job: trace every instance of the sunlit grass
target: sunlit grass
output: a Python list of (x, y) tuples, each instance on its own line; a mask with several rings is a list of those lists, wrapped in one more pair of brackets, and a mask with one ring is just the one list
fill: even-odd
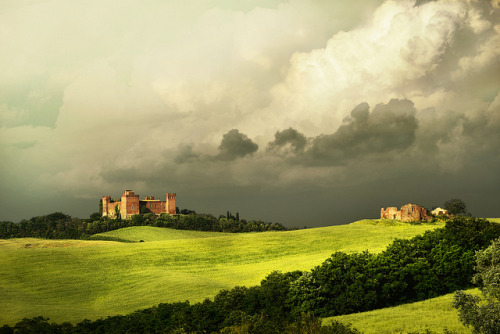
[(0, 324), (13, 324), (24, 317), (44, 316), (58, 322), (66, 321), (77, 322), (85, 318), (92, 319), (115, 314), (127, 314), (137, 309), (149, 307), (163, 302), (186, 301), (200, 301), (207, 297), (213, 297), (218, 291), (240, 285), (249, 286), (256, 285), (272, 271), (308, 270), (321, 263), (335, 251), (358, 252), (366, 250), (379, 253), (395, 238), (407, 238), (444, 225), (411, 225), (397, 222), (365, 220), (347, 225), (293, 231), (237, 234), (227, 234), (211, 232), (182, 231), (150, 227), (133, 227), (102, 234), (134, 241), (142, 240), (146, 242), (125, 243), (106, 241), (19, 239), (0, 240)]
[[(351, 323), (353, 327), (366, 334), (379, 334), (419, 332), (424, 333), (428, 329), (436, 333), (444, 333), (445, 329), (454, 333), (472, 333), (471, 329), (464, 326), (459, 320), (457, 310), (452, 307), (453, 293), (439, 297), (419, 302), (371, 311), (322, 319), (326, 325), (334, 319), (343, 323)], [(467, 292), (477, 294), (479, 290), (471, 290)]]

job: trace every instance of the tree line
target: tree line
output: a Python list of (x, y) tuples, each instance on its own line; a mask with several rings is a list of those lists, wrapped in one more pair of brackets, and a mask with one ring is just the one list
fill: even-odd
[[(367, 252), (350, 254), (336, 252), (320, 265), (309, 271), (272, 272), (256, 287), (239, 287), (220, 291), (212, 300), (208, 299), (199, 303), (169, 303), (138, 311), (125, 316), (115, 316), (93, 321), (85, 320), (77, 325), (65, 324), (50, 324), (44, 318), (24, 319), (13, 327), (4, 326), (5, 332), (28, 325), (30, 321), (52, 327), (62, 333), (146, 332), (151, 333), (187, 332), (206, 333), (216, 332), (225, 333), (290, 333), (297, 332), (320, 333), (348, 333), (357, 332), (353, 328), (337, 323), (329, 327), (318, 326), (318, 318), (372, 310), (431, 298), (472, 286), (471, 279), (474, 272), (475, 252), (487, 248), (492, 241), (500, 237), (500, 225), (482, 219), (458, 216), (446, 222), (445, 227), (431, 231), (407, 240), (397, 239), (378, 255)], [(299, 326), (309, 326), (310, 330), (299, 330)]]
[(75, 218), (60, 212), (52, 213), (47, 215), (34, 217), (28, 220), (23, 220), (17, 224), (9, 221), (0, 221), (0, 238), (21, 238), (30, 237), (52, 239), (104, 239), (93, 235), (130, 226), (145, 226), (166, 227), (175, 229), (234, 233), (247, 232), (278, 231), (288, 230), (281, 224), (253, 220), (247, 221), (230, 215), (217, 218), (211, 215), (195, 213), (189, 210), (190, 214), (177, 214), (173, 215), (165, 214), (158, 216), (152, 213), (135, 215), (128, 219), (112, 219), (108, 217), (102, 217), (97, 213), (91, 215), (89, 219), (83, 219)]

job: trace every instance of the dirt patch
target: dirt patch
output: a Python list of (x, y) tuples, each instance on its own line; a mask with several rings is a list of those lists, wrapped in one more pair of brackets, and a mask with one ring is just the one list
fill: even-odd
[(67, 247), (76, 246), (75, 244), (67, 243), (29, 243), (22, 246), (20, 247), (23, 248), (43, 248), (62, 247)]
[(21, 246), (20, 248), (58, 248), (77, 247), (85, 247), (98, 245), (98, 243), (91, 243), (80, 242), (76, 241), (78, 242), (48, 242), (32, 243), (28, 243)]

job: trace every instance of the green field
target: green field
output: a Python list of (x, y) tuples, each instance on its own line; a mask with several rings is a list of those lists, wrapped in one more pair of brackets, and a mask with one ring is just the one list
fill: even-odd
[(127, 243), (104, 241), (19, 239), (0, 240), (0, 324), (13, 324), (24, 317), (45, 316), (56, 322), (68, 321), (75, 322), (118, 314), (124, 314), (164, 302), (183, 301), (188, 300), (195, 302), (215, 295), (218, 291), (240, 285), (250, 286), (259, 284), (262, 279), (273, 270), (289, 271), (296, 270), (308, 270), (321, 263), (335, 251), (354, 252), (364, 251), (379, 252), (396, 238), (407, 238), (444, 225), (412, 225), (390, 221), (364, 220), (352, 224), (294, 231), (234, 234), (174, 230), (150, 227), (133, 227), (105, 233), (103, 235), (144, 242)]
[[(337, 320), (343, 323), (350, 323), (357, 329), (366, 334), (380, 334), (417, 332), (422, 333), (429, 329), (437, 333), (444, 333), (445, 329), (454, 333), (472, 333), (472, 330), (462, 325), (458, 318), (458, 311), (452, 307), (453, 293), (443, 296), (423, 301), (389, 308), (334, 317), (324, 319), (323, 323), (328, 324), (333, 320)], [(467, 292), (479, 295), (479, 290), (475, 289)]]

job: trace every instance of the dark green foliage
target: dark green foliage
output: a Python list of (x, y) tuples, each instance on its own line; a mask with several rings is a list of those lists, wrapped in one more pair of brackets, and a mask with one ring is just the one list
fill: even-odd
[(117, 205), (115, 205), (115, 212), (116, 216), (115, 219), (117, 220), (121, 220), (121, 212), (120, 207), (117, 203)]
[(216, 303), (206, 300), (203, 302), (190, 305), (188, 302), (182, 303), (162, 304), (148, 309), (137, 311), (125, 316), (114, 316), (93, 321), (85, 320), (75, 325), (68, 323), (58, 324), (50, 323), (44, 317), (36, 317), (32, 319), (24, 319), (12, 327), (6, 325), (0, 328), (0, 334), (23, 333), (33, 334), (42, 333), (81, 333), (203, 333), (258, 333), (267, 334), (277, 333), (343, 334), (359, 334), (360, 332), (350, 326), (335, 321), (327, 326), (321, 326), (321, 319), (309, 314), (303, 314), (292, 320), (279, 320), (273, 317), (263, 314), (248, 315), (240, 312), (238, 321), (234, 321), (231, 325), (225, 326), (222, 320), (225, 316), (217, 307)]
[(83, 234), (81, 220), (69, 216), (59, 212), (57, 212), (44, 216), (34, 217), (29, 220), (23, 220), (17, 224), (10, 222), (0, 222), (0, 238), (9, 238), (16, 237), (20, 238), (27, 237), (45, 238), (52, 239), (61, 239), (68, 238), (77, 239)]
[(140, 215), (141, 214), (147, 214), (152, 213), (150, 209), (147, 207), (145, 203), (144, 204), (140, 203), (139, 208)]
[(311, 312), (320, 316), (330, 316), (363, 311), (431, 298), (471, 286), (470, 280), (473, 274), (474, 254), (476, 250), (483, 249), (495, 238), (500, 237), (500, 225), (483, 220), (459, 216), (447, 222), (445, 228), (427, 232), (423, 235), (407, 240), (396, 240), (377, 256), (366, 252), (359, 254), (347, 254), (338, 252), (334, 254), (322, 264), (291, 283), (289, 298), (295, 312)]
[(477, 273), (473, 276), (473, 283), (478, 284), (482, 294), (482, 298), (480, 297), (468, 294), (463, 291), (457, 291), (454, 296), (453, 306), (458, 309), (460, 319), (464, 325), (473, 327), (474, 333), (500, 333), (500, 239), (496, 239), (489, 247), (482, 251), (477, 252), (476, 268)]
[(39, 316), (31, 319), (24, 318), (19, 322), (12, 328), (5, 326), (0, 329), (0, 333), (14, 333), (31, 334), (60, 333), (62, 334), (67, 333), (72, 333), (73, 327), (70, 323), (61, 323), (63, 324), (49, 323), (48, 320), (50, 319)]
[(326, 326), (322, 326), (321, 319), (309, 314), (303, 314), (298, 318), (292, 321), (285, 321), (281, 323), (277, 323), (271, 319), (261, 314), (246, 318), (244, 322), (237, 326), (231, 326), (223, 328), (220, 332), (225, 334), (236, 333), (258, 333), (267, 334), (271, 333), (281, 334), (279, 333), (290, 334), (304, 333), (315, 334), (360, 334), (360, 332), (349, 325), (346, 325), (333, 320), (332, 324)]
[(443, 204), (443, 205), (446, 210), (448, 210), (449, 214), (454, 215), (468, 215), (468, 211), (467, 211), (465, 202), (463, 200), (459, 199), (451, 199), (447, 201)]
[(193, 210), (187, 209), (183, 209), (179, 210), (178, 206), (176, 209), (176, 213), (181, 214), (187, 215), (191, 214), (195, 214), (197, 213)]
[(91, 215), (90, 219), (80, 219), (71, 217), (59, 212), (43, 216), (34, 217), (29, 220), (24, 220), (17, 224), (10, 222), (0, 222), (0, 238), (18, 238), (31, 237), (51, 239), (94, 239), (92, 235), (131, 226), (145, 226), (166, 227), (175, 229), (237, 233), (244, 232), (280, 231), (287, 230), (283, 225), (274, 223), (267, 223), (260, 221), (249, 221), (223, 217), (218, 219), (211, 215), (190, 213), (186, 215), (182, 214), (173, 215), (165, 214), (158, 216), (152, 213), (133, 215), (129, 220), (115, 219), (97, 216), (97, 213)]
[(375, 272), (370, 267), (374, 255), (364, 252), (360, 254), (354, 254), (350, 255), (340, 252), (336, 252), (320, 266), (314, 268), (310, 274), (304, 275), (292, 283), (290, 298), (293, 303), (296, 307), (295, 311), (306, 312), (313, 312), (318, 315), (323, 316), (334, 314), (345, 314), (373, 309), (377, 307), (377, 297)]

